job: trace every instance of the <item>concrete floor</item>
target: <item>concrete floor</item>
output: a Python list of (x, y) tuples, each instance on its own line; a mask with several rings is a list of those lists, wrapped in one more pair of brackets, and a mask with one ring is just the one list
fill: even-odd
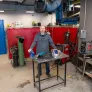
[[(11, 65), (9, 59), (8, 61), (8, 57), (7, 55), (4, 55), (0, 56), (0, 92), (38, 92), (38, 90), (37, 89), (33, 87), (32, 72), (32, 66), (31, 62), (27, 62), (27, 65), (24, 67), (15, 68), (15, 70)], [(76, 74), (74, 65), (73, 65), (70, 63), (68, 63), (67, 66), (67, 85), (65, 88), (63, 85), (59, 85), (55, 87), (48, 89), (42, 92), (92, 92), (92, 79), (86, 76), (85, 75), (84, 81), (82, 81), (81, 76), (81, 74), (79, 73)], [(64, 66), (60, 66), (59, 69), (60, 67), (59, 72), (60, 70), (60, 75), (63, 76), (63, 74)], [(53, 75), (57, 72), (55, 72), (55, 68), (53, 68), (51, 72), (51, 75)], [(48, 83), (48, 81), (44, 82), (47, 84), (45, 85), (51, 85), (49, 84), (53, 83), (53, 79), (51, 83)], [(44, 72), (42, 73), (44, 73), (42, 77), (46, 77)], [(42, 86), (44, 84), (43, 82)]]

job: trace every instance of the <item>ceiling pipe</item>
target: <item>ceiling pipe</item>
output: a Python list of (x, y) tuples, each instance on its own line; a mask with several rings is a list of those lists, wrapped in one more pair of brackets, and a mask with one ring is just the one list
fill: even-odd
[[(47, 1), (49, 2), (45, 2), (45, 0), (42, 1), (38, 0), (39, 1), (35, 0), (35, 4), (34, 7), (35, 11), (39, 13), (48, 12), (52, 12), (56, 10), (61, 4), (61, 0), (53, 0), (53, 2)], [(40, 5), (40, 6), (39, 7), (39, 5)]]

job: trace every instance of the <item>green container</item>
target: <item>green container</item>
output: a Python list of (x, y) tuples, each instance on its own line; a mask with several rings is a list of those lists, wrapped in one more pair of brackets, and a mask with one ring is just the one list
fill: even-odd
[(23, 47), (23, 43), (19, 42), (19, 39), (18, 42), (18, 48), (19, 60), (19, 64), (20, 66), (24, 66), (25, 62), (24, 64), (24, 52)]

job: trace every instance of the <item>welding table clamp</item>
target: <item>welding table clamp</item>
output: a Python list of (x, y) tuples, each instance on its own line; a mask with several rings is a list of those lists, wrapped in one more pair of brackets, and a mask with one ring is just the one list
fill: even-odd
[[(48, 78), (42, 79), (40, 79), (40, 64), (48, 62), (52, 62), (56, 60), (58, 60), (64, 58), (68, 58), (69, 56), (63, 53), (56, 58), (54, 58), (50, 53), (41, 58), (36, 58), (35, 60), (35, 56), (32, 60), (33, 70), (33, 77), (34, 87), (36, 87), (39, 91), (40, 92), (44, 90), (55, 86), (60, 84), (64, 83), (64, 86), (66, 86), (66, 69), (67, 67), (65, 62), (64, 76), (64, 79), (59, 76), (59, 71), (58, 62), (57, 65), (57, 75), (56, 76), (52, 76)], [(55, 78), (57, 78), (57, 82), (59, 78), (60, 79), (64, 82), (62, 82), (58, 83), (43, 89), (41, 89), (41, 81), (47, 80), (53, 78), (57, 77)], [(35, 80), (35, 72), (34, 63), (35, 61), (38, 65), (38, 81)], [(37, 84), (38, 82), (38, 86)]]

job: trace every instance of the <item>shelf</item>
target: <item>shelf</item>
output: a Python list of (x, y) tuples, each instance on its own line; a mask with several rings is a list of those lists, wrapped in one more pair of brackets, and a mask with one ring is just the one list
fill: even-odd
[[(87, 63), (92, 65), (92, 59), (89, 59), (85, 58), (86, 62)], [(83, 58), (81, 57), (79, 57), (77, 58), (83, 62)]]
[(86, 59), (86, 62), (92, 65), (92, 59)]
[[(85, 74), (92, 78), (92, 74), (87, 72), (85, 72)], [(78, 68), (77, 68), (81, 73), (82, 71), (82, 69)]]
[(78, 57), (79, 60), (83, 61), (83, 58), (82, 57)]
[(85, 72), (85, 74), (92, 78), (92, 74), (88, 73), (89, 72)]
[[(87, 64), (88, 64), (92, 65), (92, 54), (85, 54), (81, 57), (77, 57), (78, 59), (79, 60)], [(86, 68), (86, 65), (85, 67), (83, 63), (83, 66), (79, 66), (79, 68), (77, 65), (77, 69), (82, 73), (83, 73), (83, 68), (84, 66), (86, 70), (84, 70), (84, 74), (85, 74), (90, 77), (92, 78), (92, 70), (90, 68), (90, 70)], [(78, 60), (77, 62), (79, 62)], [(91, 55), (91, 56), (90, 57), (90, 55)], [(84, 76), (84, 75), (83, 74), (83, 76)]]

